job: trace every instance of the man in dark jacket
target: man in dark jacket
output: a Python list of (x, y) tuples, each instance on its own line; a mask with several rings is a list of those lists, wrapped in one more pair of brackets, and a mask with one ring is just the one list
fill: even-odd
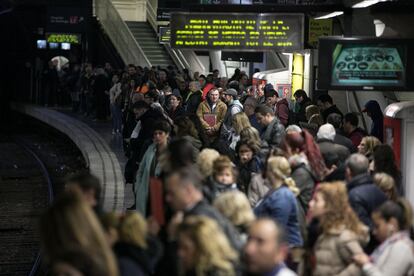
[(232, 128), (234, 115), (238, 113), (243, 112), (243, 106), (238, 99), (238, 92), (234, 89), (230, 88), (223, 92), (225, 102), (228, 106), (224, 119), (222, 126), (221, 125), (220, 137), (223, 141), (227, 141), (229, 138), (231, 134), (231, 130)]
[(336, 134), (334, 139), (334, 143), (339, 144), (344, 146), (348, 149), (351, 154), (357, 152), (357, 147), (355, 147), (350, 139), (345, 136), (342, 130), (342, 126), (343, 120), (341, 115), (336, 113), (331, 113), (327, 118), (327, 123), (328, 123), (334, 126)]
[(383, 114), (381, 109), (377, 101), (373, 100), (369, 100), (365, 105), (365, 110), (364, 108), (363, 112), (366, 112), (369, 117), (371, 118), (372, 122), (371, 128), (370, 135), (373, 136), (377, 137), (382, 143), (383, 141)]
[(202, 190), (202, 178), (197, 168), (193, 166), (189, 166), (173, 172), (166, 178), (166, 201), (175, 212), (184, 212), (184, 217), (191, 216), (206, 216), (216, 221), (223, 231), (229, 240), (232, 246), (237, 250), (241, 248), (241, 243), (240, 238), (236, 230), (230, 222), (215, 209), (204, 200)]
[(373, 224), (371, 217), (372, 212), (388, 199), (378, 186), (374, 184), (372, 178), (368, 173), (369, 161), (363, 154), (353, 154), (346, 160), (346, 167), (345, 171), (347, 183), (350, 204), (358, 216), (360, 220), (372, 230), (373, 228)]
[(289, 117), (289, 111), (288, 102), (285, 98), (281, 98), (279, 97), (277, 92), (273, 89), (269, 90), (269, 91), (265, 92), (265, 95), (266, 105), (272, 108), (275, 114), (275, 115), (285, 127), (288, 125)]
[(349, 157), (350, 153), (348, 149), (346, 147), (339, 144), (334, 143), (334, 138), (336, 134), (335, 129), (331, 124), (323, 124), (319, 129), (317, 135), (317, 142), (319, 146), (322, 155), (326, 154), (328, 152), (333, 152), (337, 154), (339, 158), (342, 163)]
[(285, 128), (275, 116), (272, 109), (270, 107), (263, 105), (256, 107), (255, 111), (258, 122), (263, 126), (263, 130), (261, 136), (262, 140), (268, 143), (269, 147), (279, 147), (280, 144), (284, 136), (285, 132)]
[(331, 96), (327, 94), (324, 94), (318, 97), (317, 104), (319, 107), (321, 111), (322, 117), (323, 115), (324, 122), (327, 122), (327, 118), (330, 114), (335, 113), (340, 115), (342, 119), (343, 115), (342, 112), (339, 110), (337, 106), (333, 104), (333, 100)]
[(189, 91), (190, 91), (184, 100), (184, 104), (186, 115), (189, 115), (196, 114), (197, 109), (202, 100), (202, 93), (200, 85), (201, 84), (197, 81), (191, 81), (189, 85)]
[(358, 147), (362, 139), (362, 138), (366, 136), (366, 132), (362, 129), (358, 127), (359, 121), (358, 116), (354, 113), (347, 113), (344, 117), (344, 122), (343, 127), (344, 125), (344, 130), (347, 136), (352, 142), (355, 147)]

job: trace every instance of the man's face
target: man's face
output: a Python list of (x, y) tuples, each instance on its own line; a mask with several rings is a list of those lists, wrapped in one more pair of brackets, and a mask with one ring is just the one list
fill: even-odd
[(269, 222), (264, 221), (260, 221), (255, 223), (250, 227), (248, 240), (244, 249), (245, 260), (247, 271), (250, 273), (264, 274), (271, 271), (280, 261), (278, 246), (276, 238), (277, 233), (274, 225)]
[(186, 187), (182, 184), (180, 184), (180, 180), (178, 174), (174, 174), (167, 178), (166, 183), (166, 200), (170, 207), (176, 211), (182, 211), (186, 209), (187, 205), (186, 199), (187, 197), (187, 191)]
[(186, 88), (186, 83), (181, 81), (178, 82), (178, 87), (180, 91), (184, 91)]
[(244, 109), (245, 114), (248, 116), (250, 116), (254, 114), (254, 107), (253, 105), (249, 103), (245, 103), (243, 107)]
[(217, 102), (219, 99), (219, 92), (216, 90), (212, 90), (214, 91), (210, 91), (209, 96), (210, 99), (212, 103), (217, 103)]
[(230, 103), (233, 99), (234, 98), (230, 95), (224, 95), (224, 98), (226, 103)]
[(346, 121), (345, 120), (343, 124), (343, 128), (345, 132), (345, 133), (350, 134), (352, 130), (352, 126), (351, 123), (350, 123)]
[(270, 124), (270, 123), (273, 119), (271, 115), (269, 114), (263, 115), (260, 113), (256, 113), (256, 118), (258, 122), (261, 126), (265, 127)]
[(191, 92), (196, 92), (197, 91), (197, 87), (195, 83), (193, 82), (192, 81), (189, 85), (189, 88)]
[(161, 81), (165, 81), (167, 77), (166, 73), (163, 71), (159, 71), (159, 80)]
[(303, 96), (295, 96), (296, 102), (301, 103), (303, 100)]
[(133, 67), (128, 67), (128, 74), (131, 76), (135, 74), (136, 73), (136, 69)]
[(268, 107), (272, 107), (276, 104), (277, 100), (277, 97), (275, 96), (271, 97), (267, 97), (266, 100), (266, 105), (270, 106)]
[(213, 74), (213, 78), (218, 78), (219, 74), (219, 71), (214, 71)]
[(324, 111), (325, 110), (325, 106), (323, 102), (322, 104), (322, 101), (318, 100), (317, 103), (318, 106), (321, 111)]

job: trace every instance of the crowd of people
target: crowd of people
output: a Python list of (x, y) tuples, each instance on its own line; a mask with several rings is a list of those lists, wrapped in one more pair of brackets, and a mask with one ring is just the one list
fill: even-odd
[(248, 75), (237, 69), (231, 78), (220, 77), (218, 69), (206, 76), (170, 68), (142, 68), (130, 65), (123, 71), (112, 70), (109, 66), (94, 69), (88, 64), (80, 73), (80, 87), (71, 92), (81, 96), (72, 98), (74, 108), (101, 119), (111, 113), (114, 135), (122, 135), (127, 162), (125, 169), (125, 181), (134, 185), (135, 204), (122, 214), (103, 212), (100, 207), (100, 183), (94, 176), (86, 174), (68, 176), (66, 189), (41, 218), (41, 240), (45, 258), (53, 275), (258, 275), (268, 276), (311, 275), (320, 276), (343, 275), (414, 275), (414, 250), (412, 239), (412, 208), (404, 196), (401, 175), (391, 147), (383, 143), (382, 112), (377, 102), (371, 100), (364, 105), (373, 122), (369, 133), (359, 127), (359, 115), (352, 113), (343, 114), (327, 93), (312, 101), (304, 90), (295, 91), (293, 101), (278, 94), (271, 84), (253, 85)]

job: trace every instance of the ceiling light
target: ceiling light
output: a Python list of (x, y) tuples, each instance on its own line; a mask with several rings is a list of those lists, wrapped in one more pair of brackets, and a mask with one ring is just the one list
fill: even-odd
[(358, 3), (353, 5), (352, 8), (365, 8), (376, 4), (380, 2), (385, 2), (388, 0), (363, 0)]
[(336, 11), (331, 13), (330, 13), (323, 16), (316, 17), (315, 20), (318, 20), (331, 18), (342, 15), (343, 14), (345, 13), (342, 11)]

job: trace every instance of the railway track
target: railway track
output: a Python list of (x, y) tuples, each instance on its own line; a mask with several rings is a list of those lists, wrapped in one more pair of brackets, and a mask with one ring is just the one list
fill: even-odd
[(39, 242), (37, 229), (39, 217), (51, 201), (53, 196), (52, 185), (52, 180), (46, 167), (37, 154), (24, 144), (18, 142), (14, 139), (5, 137), (1, 137), (0, 142), (0, 234), (0, 275), (29, 275), (36, 270), (36, 267), (39, 263)]

